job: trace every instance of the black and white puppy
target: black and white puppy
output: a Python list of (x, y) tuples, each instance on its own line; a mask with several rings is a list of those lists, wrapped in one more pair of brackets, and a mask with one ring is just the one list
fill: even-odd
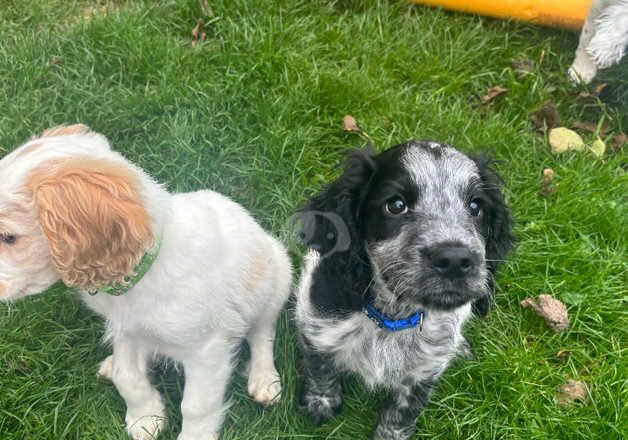
[(382, 388), (390, 392), (390, 400), (382, 407), (373, 439), (409, 439), (416, 430), (415, 420), (428, 401), (431, 390), (454, 358), (469, 349), (461, 330), (474, 309), (479, 316), (487, 314), (495, 270), (504, 259), (513, 241), (511, 216), (500, 191), (500, 180), (486, 159), (472, 159), (448, 145), (434, 142), (412, 141), (391, 148), (377, 155), (357, 150), (349, 153), (343, 174), (314, 197), (302, 211), (302, 237), (309, 247), (297, 296), (296, 316), (304, 362), (304, 381), (300, 405), (315, 423), (322, 423), (337, 413), (341, 405), (341, 373), (358, 374), (370, 388)]

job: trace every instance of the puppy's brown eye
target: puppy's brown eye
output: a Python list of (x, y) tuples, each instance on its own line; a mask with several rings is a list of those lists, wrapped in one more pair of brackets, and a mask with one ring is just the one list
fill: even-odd
[(408, 209), (406, 204), (400, 197), (395, 197), (390, 199), (386, 202), (385, 209), (388, 214), (395, 216), (401, 215), (407, 212)]
[(469, 211), (471, 215), (475, 217), (479, 216), (481, 209), (480, 202), (477, 200), (472, 200), (469, 204)]
[(15, 244), (16, 240), (17, 239), (15, 235), (7, 234), (4, 234), (0, 235), (0, 241), (6, 244), (11, 245)]

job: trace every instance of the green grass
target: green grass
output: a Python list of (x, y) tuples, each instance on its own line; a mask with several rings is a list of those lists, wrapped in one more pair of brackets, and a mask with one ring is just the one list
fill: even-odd
[[(54, 124), (80, 121), (107, 135), (118, 149), (176, 192), (208, 187), (226, 193), (251, 210), (264, 226), (282, 235), (287, 219), (305, 198), (335, 176), (344, 149), (364, 142), (340, 129), (344, 114), (354, 115), (379, 149), (410, 138), (431, 138), (450, 142), (465, 151), (489, 150), (497, 158), (508, 185), (507, 196), (517, 217), (518, 248), (498, 278), (497, 307), (486, 320), (472, 322), (466, 331), (477, 355), (475, 360), (456, 363), (445, 376), (426, 411), (419, 419), (417, 439), (616, 439), (628, 437), (628, 301), (626, 269), (626, 155), (618, 152), (598, 161), (587, 154), (552, 157), (543, 137), (534, 133), (527, 115), (547, 100), (556, 102), (565, 126), (579, 120), (611, 119), (611, 132), (628, 131), (628, 60), (599, 76), (611, 84), (602, 94), (606, 104), (580, 102), (564, 77), (578, 39), (575, 34), (408, 5), (400, 1), (210, 1), (214, 17), (205, 17), (208, 40), (191, 49), (191, 30), (202, 13), (196, 0), (152, 2), (3, 0), (0, 10), (0, 147), (7, 152), (32, 135)], [(104, 325), (69, 291), (59, 288), (0, 309), (0, 439), (124, 439), (124, 403), (111, 384), (96, 380), (95, 371), (109, 349), (99, 343)], [(247, 398), (241, 366), (228, 393), (233, 401), (224, 428), (223, 439), (363, 439), (373, 428), (381, 396), (368, 394), (358, 380), (347, 379), (344, 410), (338, 418), (319, 428), (312, 427), (296, 408), (298, 355), (290, 311), (282, 314), (275, 356), (286, 389), (280, 405), (262, 410)], [(535, 315), (519, 306), (520, 299), (549, 292), (567, 304), (573, 325), (565, 333), (553, 334)], [(162, 439), (173, 439), (180, 428), (181, 377), (170, 367), (157, 367), (154, 378), (167, 401), (170, 423)], [(563, 408), (554, 403), (555, 388), (571, 377), (591, 384), (592, 401)], [(559, 190), (548, 200), (537, 196), (542, 168), (554, 168)], [(487, 109), (480, 108), (480, 97), (498, 83), (510, 90)], [(519, 80), (510, 69), (511, 59), (535, 60), (531, 74)], [(572, 352), (565, 362), (555, 358), (561, 348)], [(302, 250), (292, 246), (295, 264), (299, 263)]]

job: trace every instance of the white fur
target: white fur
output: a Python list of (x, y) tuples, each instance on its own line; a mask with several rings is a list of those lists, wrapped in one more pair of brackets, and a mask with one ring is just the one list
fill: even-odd
[(411, 376), (417, 381), (441, 375), (457, 354), (466, 348), (466, 342), (462, 332), (462, 327), (471, 314), (471, 305), (467, 304), (451, 311), (428, 311), (422, 327), (398, 332), (391, 332), (385, 329), (381, 329), (363, 313), (357, 312), (344, 319), (321, 318), (313, 308), (310, 299), (310, 292), (312, 277), (320, 261), (319, 253), (311, 249), (306, 256), (304, 268), (297, 290), (296, 318), (299, 327), (313, 347), (323, 352), (332, 354), (336, 368), (341, 371), (355, 373), (362, 377), (369, 388), (398, 386), (404, 377)]
[[(50, 160), (85, 156), (124, 164), (140, 179), (143, 202), (153, 221), (153, 234), (162, 238), (160, 253), (149, 271), (128, 293), (117, 297), (102, 293), (91, 296), (83, 291), (81, 295), (86, 304), (106, 320), (106, 338), (113, 344), (113, 354), (103, 361), (98, 374), (113, 381), (127, 405), (126, 427), (133, 439), (151, 439), (163, 426), (165, 413), (161, 397), (148, 380), (149, 363), (156, 354), (169, 357), (182, 365), (185, 372), (185, 388), (181, 407), (183, 422), (179, 440), (217, 438), (225, 412), (224, 396), (234, 364), (234, 356), (244, 338), (248, 338), (251, 354), (248, 390), (257, 401), (268, 405), (278, 398), (281, 388), (273, 360), (273, 346), (276, 319), (289, 294), (291, 282), (291, 264), (283, 246), (264, 231), (242, 207), (223, 195), (210, 191), (181, 194), (170, 194), (140, 169), (112, 150), (104, 136), (92, 132), (68, 136), (44, 137), (28, 142), (0, 161), (0, 214), (10, 217), (0, 222), (0, 233), (43, 235), (37, 224), (35, 208), (22, 190), (27, 176), (35, 167)], [(43, 291), (58, 279), (45, 246), (40, 246), (26, 261), (13, 259), (8, 248), (0, 248), (0, 299), (9, 300)], [(26, 203), (31, 210), (32, 221), (25, 224), (11, 224), (9, 208), (16, 202)], [(42, 146), (30, 154), (18, 154), (35, 143)], [(254, 289), (249, 283), (254, 272)]]
[(569, 75), (572, 81), (576, 83), (581, 82), (587, 84), (591, 82), (597, 73), (597, 70), (609, 67), (619, 62), (624, 55), (628, 44), (628, 0), (593, 0), (580, 36), (579, 45), (576, 51), (574, 61), (569, 70)]

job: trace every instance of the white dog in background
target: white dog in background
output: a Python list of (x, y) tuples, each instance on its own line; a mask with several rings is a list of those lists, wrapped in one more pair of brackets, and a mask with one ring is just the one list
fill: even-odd
[(590, 83), (597, 74), (597, 70), (609, 67), (619, 62), (624, 55), (628, 44), (628, 0), (593, 0), (580, 36), (579, 45), (576, 51), (574, 60), (569, 70), (569, 76), (574, 83)]
[(249, 341), (251, 356), (247, 390), (258, 403), (271, 404), (282, 390), (272, 356), (276, 319), (290, 293), (291, 263), (282, 245), (265, 232), (241, 206), (217, 193), (209, 191), (171, 195), (136, 166), (111, 149), (106, 138), (82, 125), (51, 128), (0, 160), (0, 299), (7, 301), (42, 292), (58, 280), (79, 289), (86, 304), (107, 320), (106, 338), (113, 344), (113, 354), (102, 362), (100, 374), (111, 379), (127, 404), (126, 427), (133, 439), (153, 439), (165, 422), (164, 404), (158, 392), (148, 380), (149, 363), (155, 355), (165, 355), (184, 367), (185, 385), (181, 407), (183, 422), (179, 440), (217, 438), (225, 412), (224, 395), (234, 364), (234, 356), (243, 338)]

